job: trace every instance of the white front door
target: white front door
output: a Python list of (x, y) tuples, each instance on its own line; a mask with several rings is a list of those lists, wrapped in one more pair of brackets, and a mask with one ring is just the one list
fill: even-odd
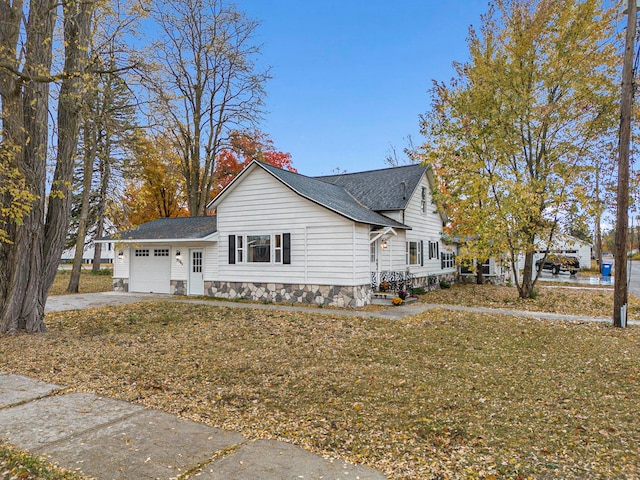
[(203, 249), (190, 249), (189, 259), (190, 257), (189, 266), (189, 274), (188, 285), (189, 295), (204, 295), (203, 263)]
[(372, 286), (378, 287), (379, 281), (379, 262), (378, 241), (370, 242), (370, 262), (371, 282)]

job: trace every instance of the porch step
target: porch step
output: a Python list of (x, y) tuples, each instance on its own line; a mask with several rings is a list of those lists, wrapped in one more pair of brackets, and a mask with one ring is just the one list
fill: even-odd
[[(376, 305), (393, 305), (392, 299), (398, 296), (394, 293), (382, 292), (376, 292), (372, 294), (371, 300), (371, 304)], [(411, 297), (407, 297), (404, 301), (405, 304), (414, 302), (418, 299)]]

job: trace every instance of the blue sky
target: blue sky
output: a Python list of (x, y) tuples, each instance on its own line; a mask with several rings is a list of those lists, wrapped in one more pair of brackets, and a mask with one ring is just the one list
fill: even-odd
[(453, 76), (452, 61), (465, 61), (468, 52), (466, 42), (469, 25), (479, 26), (481, 14), (487, 11), (487, 0), (465, 0), (461, 2), (406, 0), (387, 1), (375, 0), (237, 0), (238, 8), (260, 23), (257, 39), (263, 46), (261, 62), (272, 67), (273, 79), (267, 83), (266, 107), (269, 112), (260, 129), (271, 136), (277, 149), (291, 152), (294, 166), (305, 175), (329, 174), (337, 168), (351, 172), (386, 167), (385, 158), (393, 144), (399, 152), (406, 144), (406, 136), (410, 134), (417, 145), (421, 142), (418, 115), (428, 108), (431, 79), (448, 81)]

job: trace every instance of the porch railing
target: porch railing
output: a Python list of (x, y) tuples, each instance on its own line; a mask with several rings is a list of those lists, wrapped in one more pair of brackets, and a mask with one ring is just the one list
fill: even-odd
[(404, 271), (381, 271), (379, 272), (371, 272), (371, 286), (374, 291), (387, 292), (393, 292), (408, 291), (413, 287), (414, 276), (412, 273)]

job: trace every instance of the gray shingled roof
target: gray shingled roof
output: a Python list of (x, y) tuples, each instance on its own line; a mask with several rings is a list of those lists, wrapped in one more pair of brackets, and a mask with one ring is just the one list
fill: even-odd
[(411, 228), (376, 212), (364, 205), (357, 199), (341, 186), (328, 182), (280, 169), (266, 163), (258, 162), (260, 166), (302, 196), (356, 222), (403, 229)]
[(362, 203), (373, 211), (400, 210), (405, 209), (410, 198), (428, 167), (424, 165), (412, 165), (369, 171), (328, 176), (314, 177), (318, 180), (342, 187)]
[(175, 239), (190, 239), (194, 240), (201, 239), (217, 231), (217, 222), (215, 216), (205, 216), (203, 217), (193, 217), (163, 218), (143, 224), (135, 228), (119, 233), (114, 234), (100, 239), (101, 240), (117, 241), (122, 240), (152, 240)]

